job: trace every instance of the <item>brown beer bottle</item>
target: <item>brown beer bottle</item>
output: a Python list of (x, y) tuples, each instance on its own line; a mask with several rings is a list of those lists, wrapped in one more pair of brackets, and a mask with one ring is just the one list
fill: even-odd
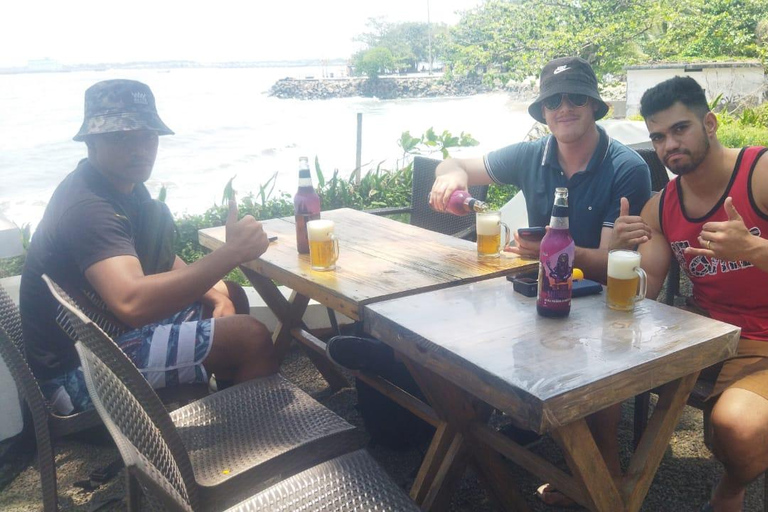
[(302, 254), (309, 254), (309, 247), (307, 229), (307, 222), (311, 220), (315, 220), (320, 218), (321, 203), (320, 199), (313, 187), (308, 161), (308, 157), (299, 157), (299, 173), (298, 190), (294, 197), (294, 206), (297, 248), (298, 252)]
[(568, 316), (570, 312), (572, 291), (572, 275), (574, 263), (575, 245), (569, 231), (568, 188), (558, 187), (555, 192), (555, 197), (549, 230), (541, 241), (537, 302), (537, 314), (548, 317), (563, 317)]

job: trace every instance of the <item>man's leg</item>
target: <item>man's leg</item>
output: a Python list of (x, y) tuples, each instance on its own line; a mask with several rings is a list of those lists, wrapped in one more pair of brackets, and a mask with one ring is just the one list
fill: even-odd
[(210, 351), (203, 361), (203, 365), (208, 372), (214, 374), (217, 379), (239, 383), (256, 378), (274, 374), (279, 370), (270, 333), (261, 322), (247, 315), (234, 315), (215, 320), (214, 334)]
[(713, 453), (725, 466), (725, 472), (712, 497), (711, 503), (715, 512), (731, 512), (741, 511), (746, 486), (764, 472), (768, 467), (768, 400), (757, 393), (744, 389), (732, 387), (724, 391), (713, 408), (711, 419), (713, 434)]

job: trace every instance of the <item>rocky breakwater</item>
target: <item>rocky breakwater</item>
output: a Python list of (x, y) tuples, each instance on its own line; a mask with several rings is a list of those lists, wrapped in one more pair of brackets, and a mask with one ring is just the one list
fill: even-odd
[(448, 81), (440, 77), (398, 77), (381, 77), (377, 79), (357, 78), (335, 79), (282, 79), (275, 83), (269, 91), (269, 95), (281, 98), (304, 99), (324, 99), (360, 96), (384, 99), (447, 96), (465, 96), (488, 92), (497, 89), (492, 85), (486, 85), (479, 79), (464, 79)]
[[(467, 77), (449, 80), (441, 76), (385, 76), (374, 80), (360, 77), (320, 79), (300, 79), (286, 78), (278, 81), (270, 88), (269, 95), (281, 98), (311, 100), (350, 97), (375, 97), (381, 99), (410, 98), (446, 96), (465, 96), (490, 92), (506, 92), (512, 101), (527, 102), (533, 101), (538, 95), (538, 77), (530, 77), (521, 81), (509, 80), (505, 82), (499, 79), (485, 80), (479, 77)], [(626, 84), (622, 82), (601, 85), (602, 98), (610, 103), (625, 98)]]

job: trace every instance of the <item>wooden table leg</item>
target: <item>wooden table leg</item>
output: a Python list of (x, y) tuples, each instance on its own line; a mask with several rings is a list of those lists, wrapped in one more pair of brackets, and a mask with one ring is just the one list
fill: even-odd
[(510, 482), (508, 469), (504, 460), (499, 454), (484, 444), (472, 443), (472, 451), (475, 462), (474, 466), (480, 474), (489, 491), (489, 493), (501, 510), (514, 510), (520, 512), (528, 512), (529, 508), (517, 487)]
[(602, 456), (598, 449), (586, 420), (582, 418), (551, 432), (552, 437), (556, 440), (563, 450), (567, 462), (572, 473), (577, 480), (581, 481), (593, 503), (580, 503), (597, 512), (617, 512), (625, 510), (625, 506), (621, 496)]
[(462, 434), (458, 433), (452, 437), (452, 441), (440, 464), (433, 481), (420, 507), (424, 511), (444, 511), (448, 509), (451, 497), (462, 477), (470, 460), (470, 455), (467, 445)]
[(676, 426), (698, 377), (698, 372), (669, 383), (662, 387), (656, 406), (637, 448), (632, 457), (627, 471), (621, 485), (622, 494), (627, 504), (627, 511), (634, 512), (639, 510), (646, 495), (672, 436)]
[(440, 463), (446, 456), (456, 434), (455, 430), (451, 428), (447, 423), (443, 422), (437, 428), (410, 492), (411, 497), (417, 504), (422, 505), (440, 467)]
[(479, 475), (502, 510), (523, 511), (528, 510), (514, 484), (509, 470), (498, 455), (472, 439), (473, 425), (479, 423), (486, 424), (492, 412), (491, 407), (434, 373), (403, 358), (404, 362), (436, 413), (444, 422), (438, 428), (412, 488), (411, 497), (426, 511), (440, 511), (447, 510), (452, 495), (459, 483), (468, 464), (472, 463), (480, 469)]
[(566, 459), (573, 475), (582, 482), (593, 503), (580, 503), (593, 510), (601, 512), (612, 512), (617, 511), (636, 512), (640, 509), (677, 424), (690, 393), (698, 376), (697, 372), (663, 386), (657, 405), (637, 448), (632, 457), (626, 474), (617, 484), (611, 476), (603, 458), (599, 451), (585, 419), (582, 419), (552, 431), (552, 435), (564, 451)]
[[(294, 338), (290, 332), (293, 328), (302, 326), (302, 319), (309, 303), (309, 298), (294, 291), (290, 299), (286, 299), (271, 280), (248, 268), (241, 267), (241, 269), (278, 320), (278, 324), (273, 334), (273, 341), (280, 363), (285, 357)], [(349, 386), (349, 382), (343, 375), (328, 359), (302, 344), (303, 349), (312, 362), (334, 391)]]

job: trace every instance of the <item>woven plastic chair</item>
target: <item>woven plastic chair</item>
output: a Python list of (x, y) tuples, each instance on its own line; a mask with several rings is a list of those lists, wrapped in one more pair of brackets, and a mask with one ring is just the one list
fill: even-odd
[[(362, 440), (351, 425), (279, 375), (261, 378), (226, 389), (169, 413), (149, 384), (115, 343), (92, 321), (81, 312), (67, 294), (47, 277), (42, 276), (63, 309), (77, 336), (76, 346), (94, 405), (117, 444), (125, 463), (150, 495), (157, 495), (149, 480), (163, 481), (164, 497), (173, 496), (172, 503), (187, 503), (179, 509), (206, 510), (231, 506), (256, 492), (325, 460), (359, 447)], [(129, 507), (134, 508), (138, 502), (135, 481), (129, 481)]]
[[(473, 237), (475, 228), (475, 214), (471, 213), (464, 216), (458, 216), (432, 210), (429, 205), (428, 197), (435, 180), (435, 169), (442, 161), (418, 156), (416, 156), (413, 161), (412, 198), (410, 207), (376, 209), (369, 212), (378, 215), (389, 215), (399, 213), (410, 213), (410, 224), (433, 231), (463, 238)], [(469, 192), (474, 198), (483, 201), (487, 198), (488, 186), (469, 186)]]
[(58, 510), (57, 479), (55, 461), (55, 441), (66, 435), (82, 431), (100, 425), (101, 421), (95, 410), (88, 411), (68, 416), (60, 416), (54, 413), (45, 399), (37, 381), (27, 363), (21, 325), (21, 320), (18, 308), (0, 284), (0, 355), (6, 363), (22, 399), (30, 410), (35, 434), (44, 508), (46, 512)]

